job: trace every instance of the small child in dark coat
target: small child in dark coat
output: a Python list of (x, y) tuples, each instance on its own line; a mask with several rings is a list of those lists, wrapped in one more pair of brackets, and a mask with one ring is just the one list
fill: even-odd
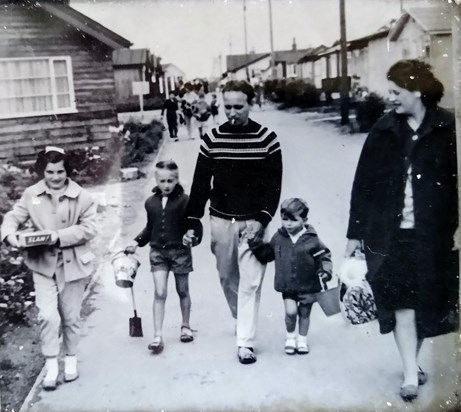
[[(322, 243), (313, 227), (307, 224), (308, 206), (304, 199), (292, 198), (281, 203), (281, 212), (282, 226), (274, 235), (269, 243), (252, 244), (250, 240), (250, 246), (258, 260), (265, 263), (275, 260), (275, 290), (282, 293), (285, 307), (285, 320), (287, 333), (285, 344), (285, 353), (291, 355), (296, 354), (306, 354), (310, 351), (307, 342), (307, 335), (309, 327), (311, 308), (316, 299), (316, 294), (322, 290), (321, 282), (325, 284), (332, 278), (332, 269), (331, 254), (328, 248)], [(299, 318), (299, 335), (295, 334), (296, 324)]]

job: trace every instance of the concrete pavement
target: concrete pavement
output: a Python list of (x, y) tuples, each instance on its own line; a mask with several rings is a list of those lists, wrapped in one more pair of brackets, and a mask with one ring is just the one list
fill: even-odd
[[(258, 361), (255, 365), (242, 365), (237, 362), (233, 321), (220, 288), (214, 259), (209, 249), (209, 224), (204, 217), (205, 234), (202, 244), (193, 250), (195, 272), (190, 275), (192, 306), (191, 326), (197, 330), (194, 342), (186, 344), (179, 342), (180, 314), (174, 283), (170, 280), (164, 329), (165, 351), (160, 355), (151, 355), (146, 347), (152, 338), (152, 311), (153, 284), (148, 266), (148, 246), (140, 250), (142, 262), (135, 285), (139, 313), (143, 320), (144, 338), (128, 337), (128, 319), (132, 314), (128, 291), (116, 287), (109, 264), (103, 265), (91, 304), (95, 309), (85, 322), (79, 359), (80, 379), (72, 383), (62, 385), (54, 392), (45, 392), (35, 387), (29, 399), (33, 404), (22, 409), (33, 412), (74, 411), (191, 411), (245, 410), (276, 411), (357, 411), (444, 410), (456, 404), (456, 334), (451, 334), (426, 342), (421, 352), (421, 366), (429, 373), (429, 381), (421, 390), (417, 401), (409, 405), (403, 403), (398, 395), (400, 380), (400, 360), (391, 334), (379, 335), (377, 322), (361, 326), (350, 326), (338, 315), (327, 319), (318, 306), (314, 306), (308, 340), (312, 352), (305, 356), (288, 356), (284, 354), (284, 314), (281, 296), (273, 290), (273, 265), (268, 267), (262, 293), (257, 351)], [(277, 130), (282, 146), (284, 163), (283, 198), (297, 196), (305, 198), (311, 207), (310, 220), (323, 240), (331, 248), (337, 268), (344, 250), (350, 188), (364, 135), (340, 135), (332, 126), (319, 123), (311, 124), (304, 120), (303, 115), (269, 110), (261, 112), (256, 109), (251, 117)], [(179, 163), (181, 181), (188, 192), (200, 141), (184, 139), (176, 143), (167, 140), (159, 158), (172, 158)], [(133, 224), (121, 230), (118, 245), (125, 245), (146, 224), (142, 201), (132, 207), (140, 211)], [(268, 229), (272, 234), (279, 224), (278, 216)], [(153, 183), (146, 181), (145, 198), (149, 195)]]

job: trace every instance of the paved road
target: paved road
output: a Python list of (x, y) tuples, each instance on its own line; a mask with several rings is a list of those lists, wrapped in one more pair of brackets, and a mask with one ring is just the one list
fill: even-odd
[[(128, 333), (128, 319), (131, 315), (127, 291), (115, 287), (109, 264), (100, 270), (100, 280), (91, 301), (94, 311), (86, 320), (79, 365), (82, 378), (73, 383), (61, 385), (56, 392), (47, 393), (34, 388), (30, 411), (215, 411), (219, 410), (286, 411), (317, 411), (322, 410), (359, 411), (439, 410), (439, 406), (447, 408), (457, 400), (452, 394), (456, 390), (455, 335), (451, 334), (426, 343), (422, 350), (421, 365), (429, 374), (429, 381), (421, 391), (420, 397), (412, 406), (404, 405), (398, 395), (400, 380), (400, 363), (392, 335), (379, 335), (376, 322), (362, 326), (348, 326), (339, 315), (327, 319), (318, 307), (314, 307), (308, 341), (312, 352), (306, 356), (286, 356), (283, 351), (284, 337), (283, 305), (280, 295), (273, 290), (273, 266), (268, 267), (262, 293), (256, 364), (245, 366), (238, 363), (235, 349), (234, 325), (220, 288), (213, 258), (209, 249), (209, 225), (205, 217), (205, 236), (202, 244), (194, 250), (194, 270), (190, 279), (192, 302), (192, 328), (197, 329), (195, 342), (187, 344), (179, 342), (180, 312), (172, 280), (167, 303), (164, 336), (166, 348), (161, 355), (152, 355), (146, 350), (153, 331), (151, 310), (153, 286), (148, 264), (148, 248), (141, 249), (142, 264), (135, 285), (139, 313), (143, 320), (144, 338), (129, 338)], [(333, 253), (335, 266), (339, 264), (344, 249), (350, 187), (358, 155), (364, 139), (364, 135), (341, 135), (330, 125), (306, 122), (303, 115), (269, 110), (261, 112), (255, 110), (253, 118), (275, 129), (280, 137), (284, 161), (283, 197), (298, 196), (305, 198), (311, 206), (310, 220)], [(175, 159), (179, 164), (183, 185), (189, 191), (199, 140), (181, 140), (177, 143), (167, 141), (159, 157)], [(140, 211), (132, 226), (123, 228), (119, 244), (123, 244), (141, 229), (146, 219), (139, 200), (134, 206)], [(272, 233), (280, 222), (277, 217), (269, 229)], [(146, 182), (145, 197), (149, 194), (152, 184)]]

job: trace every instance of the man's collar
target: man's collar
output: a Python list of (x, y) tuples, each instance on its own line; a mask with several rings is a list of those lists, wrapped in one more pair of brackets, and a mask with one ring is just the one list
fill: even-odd
[[(70, 179), (68, 179), (67, 187), (65, 191), (62, 195), (71, 198), (77, 198), (80, 193), (82, 189), (79, 185)], [(32, 187), (35, 197), (43, 194), (47, 194), (51, 195), (52, 193), (48, 187), (43, 178)]]

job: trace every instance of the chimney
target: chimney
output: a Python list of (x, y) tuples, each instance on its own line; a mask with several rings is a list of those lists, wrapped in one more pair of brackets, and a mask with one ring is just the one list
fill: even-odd
[(295, 51), (297, 50), (296, 40), (294, 36), (293, 39), (292, 50)]

